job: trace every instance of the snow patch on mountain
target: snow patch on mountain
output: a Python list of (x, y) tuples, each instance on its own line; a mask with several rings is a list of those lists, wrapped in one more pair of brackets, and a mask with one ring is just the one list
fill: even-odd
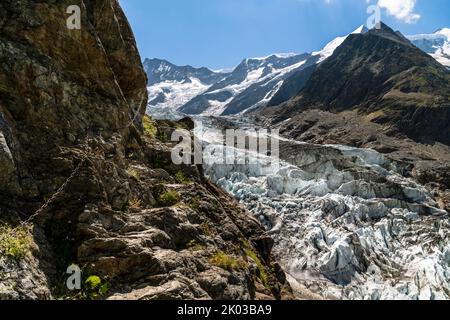
[(434, 58), (440, 63), (450, 69), (450, 28), (442, 28), (432, 34), (427, 34), (411, 35), (407, 37), (411, 42), (425, 52), (429, 54)]
[(206, 91), (210, 86), (203, 83), (198, 79), (192, 77), (187, 81), (166, 81), (149, 86), (148, 87), (149, 99), (151, 107), (162, 108), (170, 108), (177, 109), (185, 104), (196, 96)]
[[(211, 94), (227, 91), (232, 93), (233, 97), (244, 91), (254, 84), (261, 83), (261, 86), (268, 86), (267, 80), (278, 81), (277, 86), (284, 81), (280, 81), (278, 80), (288, 73), (302, 66), (306, 61), (302, 61), (295, 64), (284, 68), (278, 69), (274, 68), (272, 65), (262, 66), (257, 69), (249, 71), (246, 77), (243, 81), (239, 83), (233, 84), (224, 88), (208, 92)], [(267, 67), (271, 69), (271, 70), (268, 74), (264, 75), (264, 73)], [(262, 63), (266, 61), (266, 59), (258, 58), (250, 60), (260, 60)], [(269, 91), (268, 94), (269, 95), (273, 94), (273, 91)], [(225, 101), (224, 105), (228, 104)], [(210, 112), (205, 112), (207, 113), (201, 115), (207, 114)]]
[[(315, 52), (312, 53), (313, 56), (318, 56), (320, 57), (317, 63), (321, 63), (322, 62), (333, 55), (334, 51), (347, 39), (350, 34), (345, 36), (335, 38), (335, 39), (328, 43), (322, 50)], [(363, 25), (362, 25), (352, 32), (351, 34), (361, 34), (366, 32), (369, 30)]]
[(230, 85), (225, 88), (212, 91), (208, 93), (213, 94), (224, 91), (228, 91), (235, 95), (243, 91), (251, 85), (257, 82), (262, 78), (264, 71), (264, 67), (262, 67), (257, 69), (249, 71), (246, 77), (242, 82)]
[(438, 30), (434, 33), (437, 34), (443, 35), (446, 36), (449, 40), (450, 38), (450, 28), (442, 28)]
[(180, 111), (190, 114), (201, 115), (228, 115), (239, 114), (266, 102), (268, 98), (274, 95), (280, 86), (280, 82), (283, 82), (294, 71), (302, 67), (310, 56), (309, 54), (298, 55), (289, 53), (287, 54), (276, 54), (265, 57), (245, 59), (236, 67), (234, 71), (213, 85), (206, 91), (202, 94), (194, 98), (181, 108)]
[(247, 61), (250, 60), (258, 60), (262, 61), (266, 60), (271, 57), (275, 57), (274, 56), (280, 59), (283, 59), (293, 57), (298, 55), (298, 53), (276, 53), (270, 55), (261, 57), (257, 57), (246, 59)]

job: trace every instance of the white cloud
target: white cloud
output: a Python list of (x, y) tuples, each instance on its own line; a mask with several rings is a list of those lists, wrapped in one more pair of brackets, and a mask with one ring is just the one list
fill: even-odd
[(378, 0), (378, 6), (385, 9), (389, 15), (393, 16), (397, 19), (403, 21), (407, 23), (416, 23), (421, 17), (420, 15), (414, 12), (415, 7), (417, 0)]

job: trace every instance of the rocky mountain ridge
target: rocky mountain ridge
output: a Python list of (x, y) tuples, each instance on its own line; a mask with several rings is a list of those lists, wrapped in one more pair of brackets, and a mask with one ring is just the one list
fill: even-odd
[[(272, 97), (284, 80), (290, 76), (293, 71), (301, 70), (314, 62), (317, 58), (310, 59), (310, 55), (275, 54), (268, 57), (245, 59), (231, 72), (227, 73), (214, 72), (204, 68), (197, 69), (190, 67), (177, 67), (162, 60), (146, 60), (147, 74), (151, 76), (160, 72), (166, 73), (156, 78), (161, 80), (157, 84), (149, 83), (149, 91), (150, 99), (148, 108), (172, 107), (187, 114), (204, 114), (217, 115), (236, 114), (265, 103)], [(160, 61), (160, 63), (150, 65), (149, 61)], [(197, 70), (197, 72), (185, 72), (188, 70)], [(179, 74), (175, 78), (174, 74)], [(198, 75), (203, 73), (203, 77)]]
[[(363, 34), (369, 31), (365, 26), (361, 26), (348, 35), (338, 37), (329, 42), (323, 49), (312, 53), (308, 56), (303, 54), (301, 59), (307, 59), (299, 66), (291, 65), (300, 62), (297, 58), (293, 61), (291, 57), (301, 57), (295, 54), (276, 54), (261, 58), (246, 59), (232, 71), (222, 72), (215, 72), (205, 68), (194, 68), (189, 66), (179, 67), (160, 59), (146, 59), (144, 63), (147, 74), (153, 79), (149, 85), (150, 100), (148, 107), (161, 108), (167, 107), (176, 109), (187, 114), (232, 115), (247, 111), (265, 104), (275, 106), (295, 96), (304, 86), (317, 65), (323, 62), (333, 55), (334, 51), (352, 34)], [(444, 28), (430, 35), (418, 35), (406, 37), (423, 51), (428, 53), (440, 63), (448, 67), (448, 29)], [(253, 73), (260, 67), (266, 67), (273, 66), (275, 61), (275, 67), (271, 76), (266, 69), (260, 77)], [(281, 72), (276, 68), (280, 63), (284, 63), (284, 67), (291, 64), (290, 68)], [(245, 77), (246, 73), (250, 78)]]
[(450, 133), (448, 129), (450, 121), (450, 74), (447, 69), (427, 54), (417, 48), (399, 33), (382, 24), (381, 29), (375, 29), (363, 34), (352, 34), (336, 50), (333, 55), (315, 68), (306, 79), (298, 79), (304, 86), (296, 96), (280, 106), (272, 109), (267, 107), (267, 112), (274, 115), (274, 122), (284, 121), (307, 109), (318, 109), (334, 112), (340, 112), (354, 109), (367, 116), (371, 121), (388, 125), (414, 139), (424, 142), (438, 141), (450, 145)]

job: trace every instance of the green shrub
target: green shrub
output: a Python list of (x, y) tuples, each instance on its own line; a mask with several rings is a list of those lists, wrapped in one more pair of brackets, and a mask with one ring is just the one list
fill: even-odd
[(156, 135), (156, 139), (157, 139), (164, 143), (169, 142), (169, 139), (166, 134), (167, 133), (161, 132), (158, 131)]
[(179, 202), (180, 196), (178, 192), (174, 191), (168, 191), (161, 194), (158, 199), (159, 204), (165, 206), (170, 206), (174, 205)]
[(144, 133), (151, 138), (155, 138), (158, 132), (157, 127), (156, 129), (155, 123), (152, 118), (148, 116), (144, 116), (143, 121)]
[(26, 228), (22, 227), (13, 228), (9, 226), (0, 226), (0, 251), (3, 255), (19, 260), (26, 256), (30, 251), (32, 242), (32, 238), (29, 232)]
[(206, 250), (206, 246), (198, 243), (196, 240), (192, 240), (186, 245), (187, 249), (191, 250), (192, 251), (202, 251)]
[(256, 263), (259, 273), (259, 277), (262, 283), (265, 287), (268, 287), (269, 284), (268, 279), (267, 272), (266, 274), (265, 268), (258, 256), (255, 252), (249, 249), (246, 249), (245, 251), (246, 255), (250, 258)]
[(93, 275), (87, 278), (84, 283), (83, 294), (83, 298), (89, 300), (94, 300), (98, 298), (100, 298), (106, 295), (109, 290), (110, 284), (108, 283), (110, 282), (105, 279), (102, 280), (99, 276)]
[(241, 267), (242, 263), (237, 259), (224, 253), (223, 251), (218, 251), (211, 257), (210, 262), (211, 264), (226, 270), (230, 271), (235, 270)]
[(191, 198), (188, 203), (189, 207), (194, 210), (199, 210), (200, 206), (201, 205), (199, 200), (196, 198)]
[(182, 171), (178, 171), (175, 175), (175, 179), (178, 183), (183, 184), (189, 184), (193, 182), (188, 178), (186, 176)]
[(129, 208), (134, 209), (140, 209), (142, 206), (142, 202), (143, 204), (142, 200), (141, 200), (137, 198), (133, 198), (129, 200), (128, 204)]
[(133, 177), (137, 180), (140, 180), (140, 176), (139, 172), (135, 169), (130, 167), (130, 168), (127, 169), (127, 174), (132, 177)]

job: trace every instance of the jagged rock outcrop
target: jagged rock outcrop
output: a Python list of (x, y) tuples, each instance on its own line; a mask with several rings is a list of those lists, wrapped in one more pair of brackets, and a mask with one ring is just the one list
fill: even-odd
[(146, 80), (130, 26), (116, 0), (78, 0), (81, 11), (81, 29), (69, 30), (66, 25), (66, 9), (74, 1), (58, 1), (4, 0), (0, 5), (0, 223), (15, 227), (30, 218), (31, 242), (30, 251), (20, 258), (13, 258), (5, 252), (0, 252), (0, 299), (34, 299), (96, 297), (83, 292), (69, 292), (65, 286), (66, 268), (74, 262), (83, 268), (83, 277), (95, 275), (108, 285), (108, 290), (102, 290), (101, 297), (116, 299), (213, 298), (242, 299), (290, 296), (284, 274), (271, 257), (272, 242), (258, 222), (248, 217), (246, 211), (218, 188), (204, 180), (201, 170), (196, 167), (176, 167), (170, 161), (171, 144), (166, 142), (174, 127), (190, 127), (189, 121), (157, 124), (148, 118), (142, 123), (147, 101)]

